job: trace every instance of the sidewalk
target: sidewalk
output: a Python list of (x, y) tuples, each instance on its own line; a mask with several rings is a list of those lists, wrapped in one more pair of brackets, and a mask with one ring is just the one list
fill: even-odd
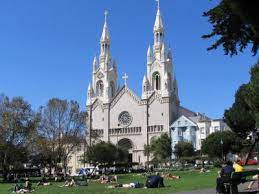
[[(213, 188), (211, 189), (198, 190), (194, 191), (189, 191), (174, 193), (175, 194), (214, 194), (216, 193), (215, 188), (213, 190)], [(244, 189), (247, 188), (248, 183), (243, 184), (239, 185), (239, 190), (240, 190), (244, 191), (239, 193), (240, 194), (248, 194), (248, 193), (252, 194), (254, 192), (245, 192)], [(255, 191), (254, 193), (256, 193)]]
[(215, 189), (206, 189), (204, 190), (200, 190), (192, 191), (180, 192), (174, 194), (215, 194), (215, 192), (216, 194)]

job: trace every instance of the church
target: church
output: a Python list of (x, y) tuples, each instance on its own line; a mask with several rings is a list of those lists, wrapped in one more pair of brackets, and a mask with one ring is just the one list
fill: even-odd
[(123, 87), (118, 87), (118, 79), (117, 72), (120, 67), (114, 59), (111, 53), (111, 39), (107, 19), (107, 12), (105, 12), (105, 19), (103, 29), (100, 40), (100, 56), (93, 59), (92, 70), (92, 82), (88, 85), (87, 98), (88, 125), (87, 138), (90, 145), (100, 141), (110, 142), (117, 145), (126, 147), (129, 151), (130, 155), (129, 160), (143, 165), (150, 159), (144, 153), (144, 145), (149, 145), (152, 139), (158, 137), (163, 133), (167, 133), (170, 137), (170, 125), (178, 118), (181, 107), (178, 95), (178, 88), (174, 70), (173, 60), (171, 51), (165, 41), (165, 31), (161, 14), (160, 7), (158, 1), (157, 11), (153, 28), (153, 34), (154, 38), (153, 45), (147, 48), (146, 65), (146, 72), (143, 76), (142, 87), (142, 95), (138, 97), (127, 85), (127, 75), (122, 76), (125, 82)]

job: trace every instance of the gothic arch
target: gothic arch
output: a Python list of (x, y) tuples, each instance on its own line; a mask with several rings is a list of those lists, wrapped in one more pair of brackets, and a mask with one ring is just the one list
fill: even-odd
[(97, 96), (103, 96), (104, 90), (104, 85), (102, 80), (99, 80), (96, 84), (96, 92)]
[(118, 141), (118, 146), (119, 146), (128, 150), (132, 149), (133, 148), (133, 144), (131, 140), (127, 138), (124, 138)]
[(161, 90), (161, 77), (159, 73), (159, 71), (158, 73), (157, 71), (153, 73), (152, 78), (152, 84), (154, 89), (157, 90)]

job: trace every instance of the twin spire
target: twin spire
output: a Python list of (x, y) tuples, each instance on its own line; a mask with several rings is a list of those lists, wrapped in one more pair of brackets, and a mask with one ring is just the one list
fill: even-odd
[[(156, 0), (157, 2), (157, 12), (155, 22), (153, 29), (154, 33), (158, 33), (156, 32), (163, 33), (164, 31), (164, 27), (161, 14), (160, 9), (160, 0)], [(101, 37), (101, 43), (110, 43), (110, 35), (107, 22), (108, 15), (108, 11), (107, 10), (104, 12), (105, 18), (102, 34)]]

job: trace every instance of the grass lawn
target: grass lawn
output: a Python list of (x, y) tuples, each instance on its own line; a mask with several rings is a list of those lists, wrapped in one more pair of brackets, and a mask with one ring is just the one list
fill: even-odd
[[(162, 194), (166, 194), (175, 192), (180, 191), (185, 191), (196, 190), (206, 188), (211, 188), (215, 187), (215, 180), (217, 176), (217, 169), (215, 169), (210, 172), (201, 174), (201, 173), (193, 171), (180, 171), (172, 172), (176, 175), (182, 176), (180, 180), (164, 180), (165, 188), (153, 189), (143, 189), (145, 188), (133, 189), (120, 188), (110, 189), (106, 188), (107, 185), (94, 182), (90, 182), (88, 186), (77, 187), (71, 188), (61, 188), (57, 186), (64, 184), (62, 183), (55, 183), (50, 186), (44, 186), (36, 187), (36, 191), (33, 193), (42, 194), (129, 194)], [(124, 175), (118, 175), (118, 182), (121, 183), (139, 182), (144, 183), (146, 179), (140, 175), (134, 174), (126, 174)], [(13, 184), (5, 184), (1, 183), (0, 186), (0, 194), (6, 194), (11, 193), (9, 189), (13, 187)], [(32, 185), (35, 187), (35, 184)]]

